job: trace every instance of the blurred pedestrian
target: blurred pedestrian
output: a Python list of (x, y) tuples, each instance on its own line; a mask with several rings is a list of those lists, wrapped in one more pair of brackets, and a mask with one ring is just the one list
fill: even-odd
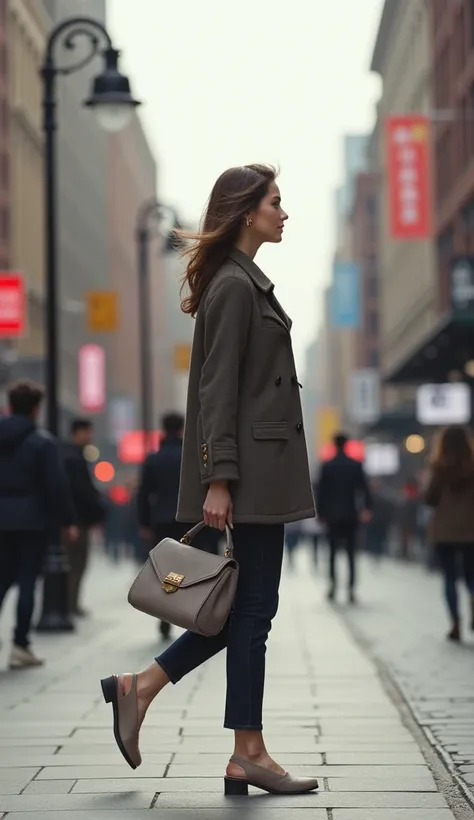
[(349, 601), (355, 603), (356, 566), (355, 567), (358, 526), (360, 522), (367, 524), (371, 517), (372, 498), (362, 465), (360, 462), (348, 456), (345, 452), (348, 437), (343, 433), (337, 433), (334, 438), (334, 444), (336, 448), (336, 455), (322, 465), (317, 490), (316, 506), (319, 519), (326, 526), (330, 552), (330, 585), (328, 593), (328, 600), (334, 600), (337, 590), (337, 578), (336, 567), (337, 555), (340, 547), (346, 552), (349, 570)]
[(301, 541), (302, 535), (301, 522), (293, 522), (285, 525), (285, 545), (290, 568), (293, 569), (295, 560), (295, 551)]
[[(138, 521), (142, 536), (148, 544), (148, 548), (167, 537), (172, 538), (179, 541), (189, 528), (189, 526), (175, 520), (177, 515), (184, 425), (184, 417), (177, 413), (169, 413), (161, 419), (161, 428), (164, 434), (158, 451), (148, 455), (144, 463), (137, 496)], [(208, 530), (201, 532), (192, 545), (196, 547), (202, 547), (211, 552), (217, 554), (220, 537), (217, 531)], [(160, 624), (160, 632), (164, 638), (168, 638), (171, 631), (171, 625), (163, 621)]]
[(140, 765), (139, 728), (151, 702), (170, 681), (176, 683), (226, 647), (227, 651), (227, 689), (225, 726), (235, 732), (234, 753), (225, 772), (224, 793), (247, 795), (249, 783), (274, 794), (307, 793), (318, 787), (316, 778), (296, 778), (285, 772), (268, 754), (262, 732), (262, 707), (264, 690), (266, 641), (277, 609), (284, 542), (284, 524), (314, 516), (314, 510), (299, 392), (290, 335), (291, 323), (275, 296), (273, 285), (253, 259), (263, 242), (281, 242), (287, 214), (283, 210), (273, 168), (253, 165), (229, 169), (217, 180), (210, 197), (202, 231), (194, 236), (195, 243), (189, 250), (183, 311), (196, 317), (189, 378), (178, 513), (178, 520), (191, 523), (204, 518), (205, 523), (219, 531), (232, 526), (235, 558), (239, 565), (238, 585), (232, 613), (220, 633), (208, 638), (190, 631), (183, 634), (145, 670), (137, 675), (119, 675), (102, 681), (105, 698), (113, 704), (117, 744), (132, 767)]
[(383, 490), (379, 478), (374, 478), (369, 482), (372, 500), (372, 515), (370, 520), (366, 525), (366, 549), (374, 558), (379, 559), (387, 552), (388, 537), (393, 520), (394, 514), (394, 507), (392, 502)]
[(418, 517), (420, 505), (419, 489), (418, 484), (415, 478), (409, 478), (402, 487), (402, 498), (398, 514), (398, 518), (400, 529), (400, 557), (404, 560), (412, 560), (415, 556), (415, 547), (418, 531)]
[(29, 381), (19, 381), (8, 389), (10, 415), (0, 419), (0, 608), (10, 587), (15, 585), (19, 588), (14, 636), (9, 661), (10, 669), (38, 666), (43, 663), (31, 649), (29, 636), (35, 600), (35, 586), (43, 568), (49, 537), (55, 538), (59, 529), (63, 526), (72, 544), (77, 538), (78, 532), (74, 524), (74, 508), (58, 443), (48, 432), (38, 430), (36, 423), (43, 397), (43, 389)]
[(71, 441), (63, 445), (62, 452), (76, 511), (79, 534), (78, 539), (73, 541), (66, 534), (63, 541), (68, 557), (70, 567), (69, 578), (69, 605), (71, 614), (78, 617), (85, 617), (87, 613), (80, 603), (82, 584), (89, 558), (90, 542), (90, 531), (93, 527), (103, 523), (105, 518), (105, 506), (101, 495), (93, 482), (87, 461), (84, 455), (84, 448), (93, 443), (93, 424), (89, 419), (77, 418), (72, 421), (70, 429)]
[(461, 629), (457, 585), (458, 577), (461, 572), (469, 593), (471, 609), (471, 627), (474, 631), (474, 440), (471, 432), (466, 428), (459, 426), (449, 426), (441, 432), (436, 442), (428, 483), (425, 494), (426, 503), (435, 510), (430, 525), (430, 533), (438, 555), (439, 562), (443, 572), (445, 596), (452, 623), (447, 637), (454, 641), (461, 641)]

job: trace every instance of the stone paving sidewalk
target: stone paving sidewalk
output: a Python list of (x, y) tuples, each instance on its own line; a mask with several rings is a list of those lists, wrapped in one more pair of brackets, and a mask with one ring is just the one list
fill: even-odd
[(474, 802), (474, 635), (469, 629), (469, 601), (463, 595), (464, 641), (460, 646), (444, 640), (449, 625), (442, 593), (442, 583), (439, 575), (429, 573), (421, 566), (389, 560), (378, 566), (363, 558), (360, 568), (360, 605), (349, 612), (344, 606), (339, 611), (376, 659), (382, 663), (389, 676), (397, 683), (429, 740), (447, 760), (471, 792)]
[[(98, 681), (105, 674), (142, 668), (159, 650), (155, 622), (127, 607), (126, 594), (134, 570), (130, 567), (111, 568), (98, 558), (89, 586), (88, 602), (94, 609), (94, 618), (82, 624), (76, 636), (38, 637), (37, 647), (49, 660), (44, 670), (0, 673), (0, 816), (22, 820), (97, 820), (116, 817), (132, 820), (158, 816), (164, 820), (208, 820), (214, 818), (257, 818), (261, 820), (444, 820), (472, 818), (474, 813), (458, 799), (452, 812), (437, 783), (451, 783), (439, 763), (430, 767), (383, 686), (375, 668), (353, 638), (337, 611), (323, 602), (324, 585), (313, 576), (302, 555), (298, 572), (284, 575), (280, 612), (269, 642), (265, 718), (267, 745), (280, 762), (297, 774), (314, 773), (320, 780), (319, 794), (291, 797), (268, 796), (253, 790), (249, 798), (224, 798), (222, 777), (232, 746), (232, 734), (222, 729), (224, 698), (224, 657), (218, 657), (175, 687), (169, 687), (155, 700), (140, 738), (144, 762), (135, 773), (125, 765), (113, 742), (109, 709), (102, 701)], [(7, 616), (1, 626), (3, 638), (7, 638)]]

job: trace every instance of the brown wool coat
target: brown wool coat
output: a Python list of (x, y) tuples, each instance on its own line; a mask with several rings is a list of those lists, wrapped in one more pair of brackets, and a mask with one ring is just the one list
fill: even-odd
[(458, 486), (452, 486), (438, 474), (434, 471), (431, 475), (425, 494), (425, 500), (428, 505), (434, 508), (429, 527), (430, 537), (433, 543), (474, 543), (474, 473)]
[(313, 517), (315, 513), (302, 418), (301, 404), (290, 335), (291, 322), (273, 295), (273, 285), (252, 260), (235, 249), (213, 279), (203, 297), (196, 319), (189, 380), (178, 511), (178, 521), (195, 522), (200, 520), (209, 482), (227, 479), (232, 493), (234, 522), (266, 524), (285, 523)]

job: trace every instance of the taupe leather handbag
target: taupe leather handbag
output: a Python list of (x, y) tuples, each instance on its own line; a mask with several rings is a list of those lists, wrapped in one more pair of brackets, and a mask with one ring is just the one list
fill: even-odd
[(202, 522), (187, 532), (179, 542), (171, 538), (165, 538), (150, 551), (148, 559), (130, 588), (128, 600), (133, 607), (147, 614), (204, 636), (216, 635), (222, 630), (232, 606), (238, 581), (238, 565), (233, 556), (233, 544), (230, 528), (226, 527), (226, 542), (225, 558), (190, 547), (191, 539), (206, 525)]

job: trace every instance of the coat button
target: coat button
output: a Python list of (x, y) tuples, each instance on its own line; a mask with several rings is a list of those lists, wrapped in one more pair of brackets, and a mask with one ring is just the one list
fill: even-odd
[(280, 376), (279, 375), (275, 381), (275, 385), (279, 387), (282, 383), (282, 377)]
[(299, 433), (300, 432), (303, 430), (303, 426), (302, 422), (298, 422), (296, 425), (296, 429)]

